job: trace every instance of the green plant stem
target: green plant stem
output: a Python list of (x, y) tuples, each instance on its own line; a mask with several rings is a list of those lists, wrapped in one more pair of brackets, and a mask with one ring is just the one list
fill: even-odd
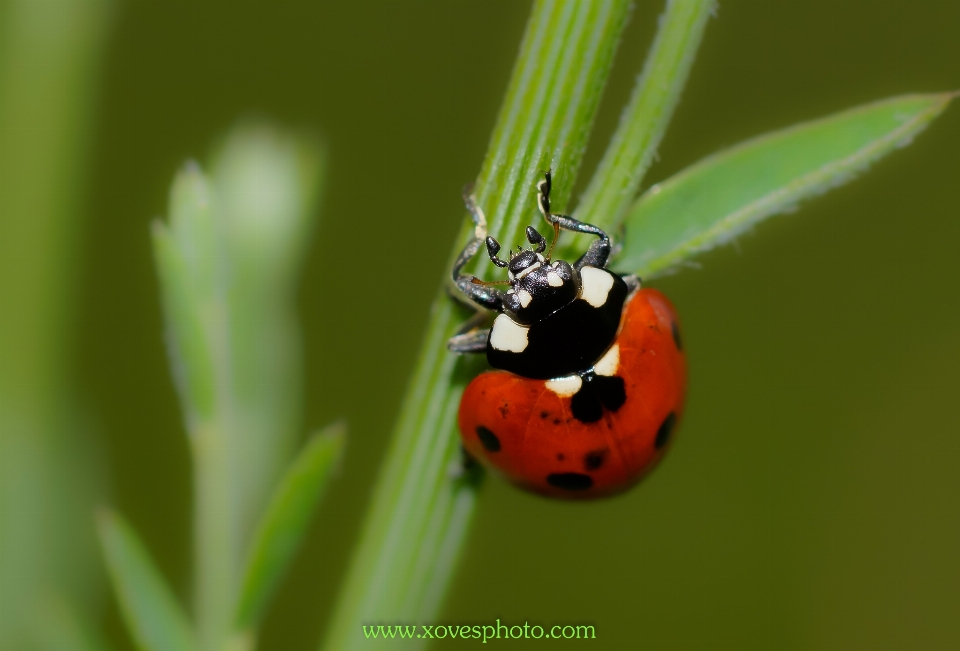
[(230, 630), (232, 598), (236, 588), (235, 561), (237, 543), (233, 534), (234, 526), (231, 507), (231, 478), (226, 436), (218, 422), (198, 428), (193, 444), (195, 500), (194, 523), (196, 614), (196, 624), (200, 648), (209, 651), (219, 650)]
[[(459, 399), (469, 374), (444, 344), (468, 313), (453, 303), (444, 286), (436, 295), (421, 353), (362, 532), (325, 641), (328, 650), (354, 649), (365, 642), (360, 625), (400, 621), (429, 621), (435, 616), (453, 573), (476, 500), (476, 483), (470, 475), (454, 475), (461, 459), (455, 421)], [(478, 204), (487, 211), (490, 230), (507, 243), (522, 242), (524, 226), (537, 220), (534, 184), (542, 170), (552, 167), (556, 171), (555, 200), (558, 206), (568, 199), (629, 7), (627, 0), (599, 0), (587, 3), (540, 1), (535, 5), (483, 167), (475, 187)], [(459, 251), (474, 231), (468, 222), (463, 228), (452, 255)], [(422, 647), (426, 640), (407, 640), (405, 648)]]
[[(591, 181), (577, 207), (577, 217), (614, 233), (637, 195), (645, 173), (653, 160), (685, 85), (708, 20), (716, 6), (715, 0), (669, 0), (660, 21), (658, 30), (630, 99), (621, 116), (620, 122)], [(571, 238), (562, 251), (569, 252), (580, 250), (585, 246), (586, 238)]]
[(195, 623), (199, 648), (203, 651), (220, 651), (232, 623), (231, 609), (241, 557), (240, 518), (233, 492), (235, 478), (231, 450), (238, 420), (231, 376), (229, 294), (223, 271), (226, 249), (223, 242), (225, 226), (221, 202), (197, 164), (190, 164), (178, 174), (171, 192), (169, 223), (154, 223), (154, 243), (163, 292), (169, 353), (180, 393), (193, 459), (195, 505), (194, 524)]
[[(43, 640), (72, 638), (69, 629), (52, 630), (56, 623), (72, 622), (76, 633), (85, 628), (99, 602), (93, 531), (89, 515), (101, 487), (99, 461), (94, 447), (86, 440), (72, 375), (76, 331), (76, 268), (82, 209), (100, 59), (109, 31), (112, 3), (105, 0), (76, 0), (56, 3), (31, 0), (9, 0), (0, 4), (0, 317), (0, 635), (5, 651), (32, 648)], [(69, 642), (76, 648), (90, 645), (75, 636)]]

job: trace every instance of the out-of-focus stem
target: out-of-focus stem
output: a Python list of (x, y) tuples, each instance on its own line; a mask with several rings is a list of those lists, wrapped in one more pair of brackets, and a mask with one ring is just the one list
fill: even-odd
[[(79, 623), (78, 612), (91, 613), (96, 587), (92, 522), (89, 516), (98, 486), (97, 464), (77, 418), (72, 372), (76, 266), (78, 259), (78, 220), (88, 165), (84, 164), (97, 88), (98, 59), (107, 37), (111, 3), (104, 0), (72, 0), (53, 3), (33, 0), (9, 0), (0, 4), (0, 583), (0, 627), (4, 649), (17, 650), (55, 636), (50, 622), (71, 620), (70, 628), (80, 632), (88, 623)], [(80, 647), (82, 641), (61, 625), (61, 637)]]

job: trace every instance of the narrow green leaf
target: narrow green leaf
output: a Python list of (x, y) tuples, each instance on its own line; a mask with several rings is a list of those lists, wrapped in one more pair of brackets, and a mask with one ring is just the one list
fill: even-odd
[(293, 557), (313, 513), (323, 494), (332, 468), (342, 456), (346, 427), (342, 424), (334, 424), (312, 438), (291, 465), (277, 487), (256, 532), (246, 566), (237, 614), (236, 627), (241, 632), (256, 626), (273, 591)]
[[(624, 109), (618, 126), (590, 183), (577, 207), (578, 218), (613, 232), (636, 197), (644, 175), (651, 163), (685, 85), (708, 20), (717, 6), (714, 0), (669, 0), (660, 20), (658, 30), (628, 104)], [(563, 250), (581, 251), (584, 247), (584, 238), (570, 239)]]
[(845, 183), (881, 157), (906, 144), (944, 110), (956, 93), (901, 96), (876, 102), (758, 137), (709, 157), (644, 193), (627, 215), (625, 246), (615, 267), (647, 277), (661, 274), (700, 252), (725, 243), (764, 218), (793, 208), (800, 201)]
[(168, 227), (159, 219), (152, 224), (152, 240), (160, 283), (166, 326), (167, 349), (175, 384), (180, 395), (189, 434), (193, 433), (200, 422), (212, 418), (214, 409), (215, 383), (213, 360), (198, 311), (195, 305), (194, 288), (189, 271)]
[(108, 510), (101, 510), (97, 517), (98, 530), (108, 570), (116, 592), (125, 620), (138, 647), (144, 651), (191, 651), (196, 648), (190, 625), (178, 603), (135, 533), (120, 516)]

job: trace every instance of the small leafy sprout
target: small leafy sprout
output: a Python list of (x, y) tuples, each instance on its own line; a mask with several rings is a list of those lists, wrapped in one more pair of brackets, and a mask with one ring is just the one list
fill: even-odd
[(154, 223), (153, 236), (162, 295), (169, 356), (193, 456), (195, 483), (195, 615), (188, 619), (133, 530), (117, 515), (105, 510), (98, 519), (102, 548), (127, 625), (138, 646), (146, 651), (214, 651), (251, 649), (269, 600), (291, 561), (342, 452), (346, 429), (339, 423), (315, 435), (297, 454), (293, 448), (302, 382), (297, 361), (299, 334), (293, 327), (293, 289), (315, 199), (321, 160), (317, 151), (266, 126), (242, 125), (225, 140), (209, 177), (193, 162), (178, 173), (172, 189), (169, 220)]

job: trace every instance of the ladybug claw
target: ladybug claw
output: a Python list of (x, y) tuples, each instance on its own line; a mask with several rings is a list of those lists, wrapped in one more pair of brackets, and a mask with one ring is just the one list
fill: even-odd
[(448, 468), (447, 473), (448, 478), (453, 481), (457, 481), (463, 479), (469, 474), (477, 469), (478, 465), (477, 461), (467, 452), (461, 444), (460, 449), (460, 458), (451, 462)]

